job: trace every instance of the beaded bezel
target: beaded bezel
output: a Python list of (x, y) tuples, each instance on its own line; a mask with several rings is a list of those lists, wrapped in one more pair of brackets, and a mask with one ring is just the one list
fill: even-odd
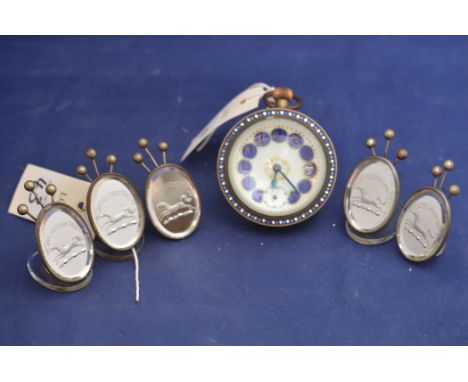
[[(217, 165), (217, 176), (219, 185), (224, 196), (230, 205), (241, 215), (245, 218), (255, 223), (262, 225), (275, 227), (288, 226), (296, 224), (306, 220), (317, 213), (327, 202), (333, 191), (336, 181), (338, 166), (336, 154), (332, 141), (324, 129), (314, 120), (308, 116), (302, 113), (288, 109), (278, 108), (258, 110), (248, 115), (234, 125), (227, 134), (223, 141), (218, 154)], [(228, 173), (225, 170), (233, 143), (237, 138), (240, 132), (248, 128), (255, 123), (263, 119), (270, 119), (279, 117), (294, 120), (300, 123), (314, 133), (326, 155), (327, 161), (327, 173), (326, 180), (318, 196), (305, 208), (293, 214), (285, 216), (277, 216), (273, 217), (257, 213), (242, 203), (232, 189)]]

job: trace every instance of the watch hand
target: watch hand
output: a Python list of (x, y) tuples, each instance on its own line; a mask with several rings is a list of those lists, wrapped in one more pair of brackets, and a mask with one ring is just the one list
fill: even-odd
[(276, 179), (278, 172), (279, 171), (275, 171), (274, 174), (274, 176), (271, 182), (271, 186), (272, 188), (276, 188), (277, 184), (277, 180)]
[(280, 170), (278, 170), (278, 171), (291, 186), (298, 194), (300, 194), (297, 188), (296, 187), (284, 173)]

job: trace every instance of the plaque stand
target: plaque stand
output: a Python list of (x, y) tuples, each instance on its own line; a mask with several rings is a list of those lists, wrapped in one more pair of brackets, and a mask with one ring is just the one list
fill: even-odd
[(356, 230), (346, 221), (346, 231), (350, 238), (359, 243), (365, 245), (377, 245), (385, 243), (393, 239), (396, 235), (396, 227), (399, 213), (399, 209), (397, 209), (388, 224), (379, 230), (371, 233), (363, 233)]
[[(117, 262), (121, 262), (128, 261), (133, 259), (133, 254), (131, 249), (124, 251), (117, 251), (107, 246), (97, 237), (96, 237), (94, 241), (94, 250), (97, 255), (104, 259)], [(145, 241), (144, 234), (141, 239), (137, 243), (134, 248), (139, 255), (143, 248)]]
[(83, 289), (91, 282), (93, 275), (92, 269), (87, 276), (83, 280), (76, 282), (65, 282), (58, 279), (52, 275), (50, 271), (46, 268), (38, 251), (35, 251), (29, 258), (27, 262), (27, 268), (29, 273), (34, 280), (45, 288), (58, 292), (74, 292)]

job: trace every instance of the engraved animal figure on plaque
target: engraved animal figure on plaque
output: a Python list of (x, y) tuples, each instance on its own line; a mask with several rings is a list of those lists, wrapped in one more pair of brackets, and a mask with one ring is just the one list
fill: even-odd
[[(440, 225), (437, 220), (437, 214), (429, 208), (430, 206), (421, 207), (418, 211), (412, 211), (409, 213), (413, 216), (413, 220), (407, 219), (405, 222), (405, 226), (408, 232), (425, 248), (436, 238), (434, 232), (438, 232)], [(424, 212), (430, 212), (435, 218), (432, 222), (435, 227), (430, 227), (425, 223), (425, 219), (424, 215), (428, 215)]]
[(393, 130), (389, 129), (384, 132), (386, 142), (383, 155), (378, 155), (376, 151), (376, 139), (368, 138), (365, 144), (373, 154), (359, 162), (349, 177), (344, 198), (344, 210), (346, 218), (346, 228), (349, 235), (356, 241), (362, 244), (370, 245), (381, 244), (391, 239), (395, 234), (394, 226), (396, 222), (395, 213), (398, 206), (400, 191), (399, 177), (395, 166), (400, 161), (405, 159), (408, 155), (407, 150), (401, 148), (397, 150), (396, 159), (392, 161), (389, 158), (389, 149), (391, 140), (396, 136)]
[(432, 174), (434, 177), (434, 182), (432, 187), (425, 187), (418, 190), (411, 195), (402, 208), (397, 227), (397, 242), (400, 250), (403, 256), (410, 261), (419, 262), (425, 261), (444, 252), (445, 244), (451, 224), (451, 209), (449, 201), (450, 198), (459, 194), (460, 190), (459, 186), (454, 184), (448, 187), (447, 193), (444, 193), (444, 186), (447, 175), (454, 167), (454, 162), (451, 160), (445, 160), (443, 167), (437, 166), (432, 167)]
[(125, 206), (121, 211), (114, 214), (104, 213), (99, 216), (99, 220), (103, 221), (102, 228), (106, 229), (109, 235), (113, 234), (119, 230), (138, 223), (136, 215), (136, 208)]
[(138, 146), (145, 151), (155, 168), (151, 170), (144, 161), (143, 154), (138, 152), (133, 155), (133, 161), (143, 167), (148, 173), (145, 190), (145, 200), (148, 213), (153, 226), (163, 235), (171, 239), (182, 239), (190, 235), (197, 227), (200, 221), (201, 211), (201, 205), (200, 196), (196, 185), (187, 171), (178, 165), (167, 163), (166, 153), (169, 145), (165, 142), (160, 142), (157, 146), (162, 155), (163, 165), (158, 163), (148, 147), (149, 143), (145, 137), (138, 140)]
[(357, 184), (354, 188), (351, 199), (354, 206), (377, 216), (380, 216), (382, 210), (388, 203), (392, 196), (388, 186), (383, 181), (377, 174), (369, 174), (360, 181)]
[(54, 197), (57, 190), (56, 185), (48, 184), (45, 189), (50, 198), (49, 204), (44, 204), (36, 191), (38, 187), (35, 182), (29, 180), (24, 183), (25, 190), (31, 193), (42, 208), (37, 217), (31, 214), (26, 204), (20, 204), (17, 210), (20, 215), (27, 215), (36, 222), (35, 232), (36, 242), (41, 261), (38, 262), (37, 252), (32, 255), (28, 261), (28, 271), (35, 280), (44, 287), (57, 291), (73, 291), (85, 287), (91, 279), (91, 269), (94, 257), (92, 238), (87, 226), (81, 216), (71, 207), (61, 202), (56, 202)]
[(160, 209), (159, 218), (163, 223), (165, 225), (180, 218), (180, 217), (193, 214), (195, 210), (194, 206), (191, 204), (194, 199), (191, 193), (187, 192), (180, 196), (180, 200), (174, 204), (170, 204), (163, 201), (159, 202), (156, 207)]
[(117, 161), (117, 157), (111, 154), (106, 157), (106, 161), (109, 166), (109, 172), (101, 174), (97, 165), (96, 158), (97, 154), (95, 149), (90, 148), (86, 151), (86, 155), (92, 162), (96, 175), (94, 180), (90, 177), (85, 166), (81, 165), (77, 167), (77, 173), (87, 178), (91, 183), (87, 193), (86, 207), (90, 221), (96, 234), (96, 239), (101, 247), (101, 255), (106, 258), (118, 260), (126, 260), (132, 255), (135, 266), (135, 300), (139, 302), (139, 266), (137, 244), (142, 241), (145, 220), (144, 211), (137, 191), (131, 182), (123, 176), (114, 172), (114, 167)]
[(49, 249), (49, 253), (53, 253), (54, 251), (58, 254), (54, 258), (54, 262), (62, 268), (62, 267), (82, 253), (86, 253), (86, 247), (83, 247), (84, 243), (82, 238), (78, 236), (74, 236), (69, 243), (64, 245), (58, 244), (50, 248)]

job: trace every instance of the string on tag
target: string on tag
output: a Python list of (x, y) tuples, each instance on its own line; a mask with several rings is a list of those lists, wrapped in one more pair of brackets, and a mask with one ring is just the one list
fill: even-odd
[(139, 288), (140, 290), (139, 283), (139, 266), (138, 255), (135, 249), (136, 248), (131, 248), (132, 252), (135, 266), (135, 293), (136, 293), (135, 297), (135, 301), (138, 302), (139, 302), (140, 298), (139, 296), (140, 294)]

